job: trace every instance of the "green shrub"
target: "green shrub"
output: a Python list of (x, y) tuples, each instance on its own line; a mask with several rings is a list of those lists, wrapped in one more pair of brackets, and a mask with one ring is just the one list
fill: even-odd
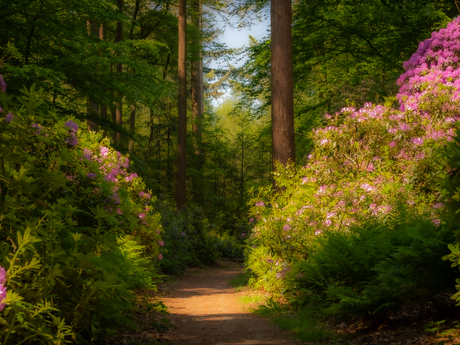
[(178, 214), (173, 205), (170, 205), (165, 202), (156, 201), (155, 210), (162, 214), (161, 220), (164, 231), (162, 235), (164, 240), (164, 254), (163, 259), (160, 264), (162, 271), (169, 274), (180, 274), (186, 267), (213, 264), (218, 256), (216, 249), (216, 243), (217, 239), (213, 232), (213, 227), (205, 217), (200, 208), (184, 209)]
[(310, 302), (321, 300), (326, 311), (341, 315), (364, 316), (405, 303), (422, 303), (432, 294), (442, 289), (449, 288), (454, 280), (454, 275), (447, 264), (440, 258), (447, 253), (446, 243), (452, 241), (452, 232), (446, 227), (437, 227), (429, 221), (413, 220), (391, 228), (384, 224), (375, 223), (353, 228), (345, 232), (328, 232), (318, 239), (318, 243), (308, 251), (308, 260), (297, 260), (286, 280), (291, 280), (292, 286), (290, 290), (293, 301)]
[(0, 321), (5, 332), (0, 337), (0, 342), (17, 345), (26, 339), (32, 343), (61, 344), (68, 342), (89, 343), (97, 341), (120, 326), (124, 326), (130, 322), (123, 312), (133, 307), (134, 297), (133, 290), (137, 288), (153, 288), (158, 278), (157, 265), (161, 256), (159, 247), (161, 227), (159, 215), (151, 211), (151, 197), (144, 189), (142, 180), (129, 171), (129, 159), (108, 147), (108, 141), (98, 134), (81, 129), (82, 124), (43, 107), (37, 90), (23, 91), (22, 98), (14, 99), (0, 91), (2, 111), (6, 116), (0, 120), (0, 266), (7, 268), (7, 293), (6, 306), (0, 314)]

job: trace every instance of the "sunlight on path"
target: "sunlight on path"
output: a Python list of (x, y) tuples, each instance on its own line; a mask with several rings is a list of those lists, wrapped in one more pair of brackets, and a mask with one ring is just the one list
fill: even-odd
[(195, 275), (177, 281), (172, 287), (172, 292), (162, 299), (168, 307), (172, 322), (177, 326), (177, 330), (171, 332), (166, 336), (174, 345), (191, 344), (224, 345), (250, 344), (255, 345), (274, 344), (287, 345), (299, 343), (291, 339), (289, 335), (279, 330), (266, 319), (252, 314), (246, 310), (238, 303), (238, 299), (243, 293), (237, 292), (227, 283), (243, 270), (237, 264), (225, 261), (221, 263), (221, 267), (202, 271)]

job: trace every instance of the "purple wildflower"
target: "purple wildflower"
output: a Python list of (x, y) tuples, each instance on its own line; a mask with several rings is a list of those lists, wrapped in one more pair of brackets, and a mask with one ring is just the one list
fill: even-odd
[(4, 308), (6, 304), (6, 303), (2, 302), (6, 299), (7, 293), (7, 287), (2, 284), (0, 284), (0, 310), (1, 312)]
[(246, 235), (247, 234), (243, 233), (242, 232), (241, 237), (245, 237)]
[(76, 136), (75, 137), (75, 132), (72, 131), (70, 136), (64, 140), (67, 143), (72, 146), (76, 146), (78, 144), (78, 140)]
[(254, 222), (254, 218), (250, 218), (249, 221), (249, 223), (253, 223)]
[(0, 91), (5, 92), (6, 90), (7, 85), (6, 84), (2, 75), (0, 75)]
[(11, 123), (11, 122), (13, 119), (13, 113), (8, 113), (5, 117), (4, 121), (8, 122), (6, 123)]
[(0, 265), (0, 284), (4, 284), (6, 281), (6, 270), (2, 267)]
[(88, 178), (92, 179), (96, 177), (96, 174), (94, 173), (88, 173), (87, 175), (87, 179)]
[(76, 132), (77, 132), (79, 128), (78, 124), (71, 120), (70, 120), (66, 122), (64, 126), (70, 129), (71, 131)]

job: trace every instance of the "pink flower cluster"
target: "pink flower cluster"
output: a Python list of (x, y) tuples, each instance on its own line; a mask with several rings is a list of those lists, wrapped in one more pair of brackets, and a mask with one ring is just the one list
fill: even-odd
[[(278, 194), (269, 204), (284, 204), (282, 208), (272, 207), (270, 216), (261, 218), (252, 235), (265, 241), (277, 241), (285, 236), (281, 233), (288, 227), (291, 238), (288, 248), (296, 248), (295, 243), (302, 243), (327, 231), (342, 230), (354, 225), (376, 220), (391, 221), (403, 202), (408, 208), (408, 212), (430, 219), (435, 225), (440, 226), (439, 214), (444, 205), (438, 201), (441, 197), (435, 189), (435, 173), (443, 168), (437, 165), (435, 150), (453, 139), (455, 125), (460, 118), (460, 16), (442, 30), (433, 34), (431, 38), (421, 43), (418, 50), (404, 66), (406, 71), (399, 79), (400, 90), (397, 97), (402, 104), (399, 110), (367, 103), (359, 110), (348, 106), (334, 115), (325, 115), (326, 127), (313, 131), (314, 150), (308, 156), (308, 164), (299, 171), (299, 183), (284, 194)], [(254, 206), (264, 206), (262, 202), (257, 202)], [(253, 214), (261, 214), (256, 207)], [(290, 219), (289, 226), (282, 220)]]
[[(440, 85), (452, 86), (457, 89), (460, 85), (460, 65), (459, 61), (460, 53), (460, 17), (459, 17), (438, 32), (433, 32), (431, 38), (420, 43), (418, 49), (404, 65), (406, 72), (401, 75), (397, 82), (400, 87), (397, 97), (401, 104), (400, 110), (419, 110), (420, 98)], [(459, 93), (457, 90), (452, 96), (453, 99), (459, 99)]]
[(3, 302), (6, 298), (7, 291), (6, 284), (6, 270), (2, 267), (0, 265), (0, 310), (1, 312), (4, 308), (6, 304)]

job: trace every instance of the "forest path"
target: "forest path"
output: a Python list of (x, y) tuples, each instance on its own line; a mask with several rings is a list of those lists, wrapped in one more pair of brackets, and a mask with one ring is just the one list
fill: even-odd
[(299, 344), (286, 333), (279, 330), (267, 319), (250, 313), (238, 301), (238, 296), (243, 296), (245, 292), (238, 292), (228, 283), (244, 270), (240, 264), (229, 261), (219, 261), (218, 266), (197, 271), (177, 280), (169, 286), (161, 299), (168, 308), (170, 319), (178, 328), (169, 332), (165, 337), (175, 345), (201, 344), (206, 345), (269, 345), (273, 344), (286, 345)]

